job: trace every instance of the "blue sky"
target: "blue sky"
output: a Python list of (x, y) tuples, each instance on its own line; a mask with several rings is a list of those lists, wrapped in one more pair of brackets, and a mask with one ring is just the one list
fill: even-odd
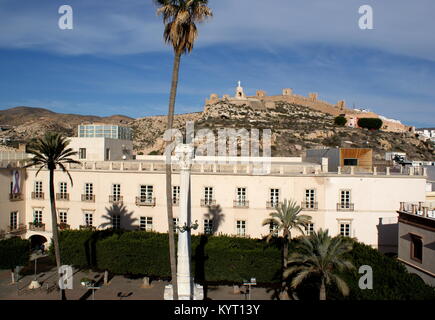
[[(249, 0), (211, 0), (210, 5), (214, 12), (214, 18), (199, 27), (199, 38), (193, 53), (182, 58), (180, 81), (176, 109), (177, 113), (201, 111), (206, 97), (211, 93), (233, 94), (237, 80), (241, 80), (248, 94), (254, 94), (256, 89), (265, 89), (270, 95), (280, 93), (282, 88), (290, 87), (298, 94), (306, 95), (310, 92), (319, 92), (319, 98), (334, 103), (343, 98), (351, 106), (367, 108), (381, 114), (418, 127), (435, 126), (435, 1), (381, 0), (273, 0), (269, 1)], [(166, 114), (168, 97), (172, 65), (172, 49), (162, 41), (163, 25), (151, 0), (37, 0), (0, 0), (0, 110), (21, 105), (46, 108), (58, 112), (102, 115), (123, 114), (133, 117)], [(60, 30), (58, 26), (58, 8), (65, 3), (71, 5), (74, 11), (74, 30)], [(374, 12), (374, 30), (360, 30), (358, 26), (358, 7), (367, 4), (372, 5)]]

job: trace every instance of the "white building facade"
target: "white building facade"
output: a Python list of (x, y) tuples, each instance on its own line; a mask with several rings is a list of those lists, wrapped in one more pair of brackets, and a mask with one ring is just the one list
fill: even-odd
[[(272, 158), (271, 173), (264, 175), (255, 174), (252, 163), (201, 163), (198, 159), (192, 166), (190, 199), (192, 222), (197, 221), (200, 227), (192, 234), (209, 233), (222, 234), (260, 238), (268, 234), (271, 226), (262, 226), (262, 222), (274, 211), (274, 206), (285, 199), (294, 200), (302, 207), (302, 213), (312, 216), (312, 224), (307, 229), (307, 233), (320, 228), (329, 230), (332, 235), (340, 234), (356, 238), (360, 241), (386, 252), (395, 252), (397, 248), (397, 211), (401, 202), (416, 202), (425, 200), (426, 176), (414, 172), (410, 175), (386, 172), (354, 173), (328, 172), (326, 165), (305, 162), (300, 158)], [(166, 208), (165, 177), (165, 165), (162, 157), (149, 155), (145, 161), (83, 161), (81, 165), (70, 165), (69, 170), (74, 182), (73, 187), (66, 174), (60, 171), (55, 172), (55, 189), (57, 202), (58, 220), (65, 228), (77, 229), (85, 227), (138, 229), (161, 232), (168, 232)], [(48, 171), (43, 170), (36, 176), (37, 167), (21, 170), (21, 187), (19, 196), (14, 196), (11, 187), (14, 168), (24, 163), (18, 162), (3, 164), (0, 176), (1, 196), (0, 228), (4, 237), (15, 230), (15, 234), (28, 238), (37, 235), (49, 240), (51, 236), (51, 218), (48, 188)], [(178, 217), (179, 189), (179, 169), (174, 165), (173, 174), (173, 197), (175, 224)], [(292, 236), (299, 236), (294, 230)], [(14, 216), (16, 211), (16, 225)]]

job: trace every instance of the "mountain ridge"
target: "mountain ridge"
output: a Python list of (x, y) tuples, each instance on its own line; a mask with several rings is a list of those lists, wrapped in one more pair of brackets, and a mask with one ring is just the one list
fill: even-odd
[[(301, 156), (306, 149), (324, 147), (371, 147), (374, 151), (375, 159), (382, 160), (386, 151), (397, 151), (406, 152), (411, 159), (434, 161), (435, 157), (434, 147), (431, 143), (420, 140), (415, 133), (395, 133), (379, 131), (370, 131), (358, 128), (339, 127), (334, 124), (334, 116), (307, 107), (282, 101), (277, 102), (275, 109), (255, 110), (247, 105), (234, 105), (229, 102), (220, 102), (206, 105), (203, 112), (197, 112), (182, 114), (176, 114), (174, 118), (174, 127), (184, 133), (186, 121), (194, 121), (195, 130), (208, 129), (216, 133), (219, 128), (272, 129), (272, 156)], [(164, 147), (163, 134), (166, 128), (166, 115), (140, 117), (136, 119), (120, 115), (104, 117), (95, 116), (57, 113), (47, 109), (21, 106), (0, 111), (0, 126), (7, 126), (6, 130), (0, 132), (0, 139), (28, 143), (32, 138), (40, 136), (47, 131), (57, 131), (69, 136), (77, 136), (77, 124), (89, 122), (99, 122), (130, 126), (134, 131), (133, 145), (138, 154), (162, 154)]]

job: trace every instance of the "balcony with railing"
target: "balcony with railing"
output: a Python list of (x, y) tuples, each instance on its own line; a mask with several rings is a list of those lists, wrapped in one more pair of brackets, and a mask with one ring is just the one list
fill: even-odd
[(59, 223), (58, 226), (59, 229), (62, 230), (70, 230), (70, 225), (66, 223)]
[(354, 204), (352, 203), (347, 202), (343, 202), (341, 203), (337, 203), (337, 211), (354, 211)]
[(79, 230), (82, 230), (95, 231), (96, 229), (97, 228), (91, 225), (80, 225), (79, 228)]
[(203, 207), (215, 206), (216, 204), (216, 200), (212, 199), (201, 199), (200, 202), (200, 206)]
[(277, 208), (277, 207), (279, 203), (278, 201), (267, 201), (266, 204), (266, 208), (269, 209), (273, 209)]
[(180, 199), (178, 198), (172, 198), (172, 205), (175, 206), (179, 206), (180, 202)]
[(318, 203), (316, 202), (308, 201), (304, 201), (302, 202), (301, 203), (301, 208), (306, 211), (314, 211), (318, 210)]
[(154, 197), (136, 197), (136, 205), (139, 206), (147, 206), (154, 207), (156, 204), (156, 198)]
[(399, 211), (414, 215), (432, 219), (435, 219), (435, 201), (428, 201), (424, 202), (400, 202), (400, 206)]
[(16, 235), (21, 234), (26, 232), (27, 228), (25, 224), (16, 224), (18, 225), (8, 226), (6, 232), (7, 234), (11, 234)]
[(23, 200), (23, 195), (20, 193), (10, 193), (9, 196), (9, 200), (12, 201), (19, 201)]
[(234, 200), (233, 203), (233, 207), (236, 208), (248, 208), (249, 206), (249, 201), (247, 200), (241, 199), (237, 199), (239, 200)]
[(31, 198), (33, 199), (40, 200), (44, 200), (44, 192), (32, 192), (31, 194)]
[(82, 194), (81, 197), (81, 201), (84, 202), (95, 202), (95, 195), (93, 194)]
[(36, 223), (30, 222), (29, 225), (29, 230), (32, 231), (45, 231), (45, 224), (43, 223)]
[(56, 200), (61, 201), (69, 201), (69, 193), (56, 193)]
[(123, 202), (123, 196), (119, 195), (109, 195), (109, 203), (118, 204), (122, 204)]

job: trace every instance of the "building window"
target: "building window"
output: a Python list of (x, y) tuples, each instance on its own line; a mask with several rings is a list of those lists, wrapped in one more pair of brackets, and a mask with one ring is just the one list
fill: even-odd
[(179, 204), (180, 196), (180, 186), (173, 186), (172, 189), (172, 202), (174, 205), (178, 205)]
[(121, 199), (121, 189), (120, 184), (113, 184), (112, 187), (112, 193), (113, 201), (120, 201)]
[(93, 183), (86, 183), (85, 186), (85, 194), (88, 195), (93, 195)]
[(115, 229), (120, 229), (121, 216), (119, 215), (113, 215), (112, 218), (112, 228)]
[(340, 234), (341, 236), (350, 237), (350, 227), (351, 227), (350, 223), (340, 223)]
[(105, 154), (105, 158), (106, 162), (108, 160), (110, 160), (110, 148), (106, 148)]
[(41, 194), (42, 192), (42, 181), (35, 181), (34, 186), (34, 192), (37, 194)]
[(15, 230), (18, 229), (18, 212), (16, 211), (10, 213), (10, 228), (11, 230)]
[(308, 223), (305, 227), (305, 231), (307, 235), (310, 235), (314, 233), (314, 224), (312, 223)]
[(344, 159), (344, 166), (357, 166), (358, 164), (358, 159), (348, 158), (346, 159)]
[(179, 230), (177, 229), (179, 225), (179, 218), (173, 218), (173, 222), (174, 232), (175, 233)]
[(202, 205), (205, 206), (209, 206), (213, 205), (214, 193), (214, 188), (212, 187), (204, 187), (204, 200)]
[(350, 190), (341, 190), (340, 193), (340, 202), (337, 207), (339, 211), (340, 210), (352, 210), (353, 212), (353, 205), (351, 202), (351, 195)]
[(89, 227), (93, 226), (93, 213), (85, 213), (85, 225)]
[(239, 236), (245, 236), (246, 234), (246, 221), (244, 220), (237, 220), (236, 223), (236, 234)]
[(59, 186), (60, 188), (60, 194), (64, 196), (65, 195), (67, 194), (67, 183), (65, 182), (60, 182)]
[(270, 207), (275, 207), (277, 206), (279, 202), (279, 198), (280, 190), (278, 189), (273, 188), (271, 189), (270, 190)]
[(247, 194), (246, 189), (245, 187), (238, 187), (236, 190), (236, 199), (234, 205), (236, 207), (247, 207), (248, 205), (247, 197), (246, 194)]
[(34, 209), (33, 214), (33, 222), (36, 224), (41, 224), (42, 222), (42, 210), (40, 209)]
[(304, 208), (307, 209), (315, 209), (316, 207), (316, 198), (315, 189), (306, 189), (305, 192), (305, 199)]
[(213, 234), (213, 220), (211, 219), (204, 219), (204, 234), (208, 234), (209, 235)]
[(278, 236), (278, 225), (276, 223), (272, 222), (270, 222), (269, 225), (269, 233), (273, 235), (274, 236)]
[(153, 227), (153, 218), (151, 217), (142, 217), (144, 216), (140, 217), (140, 230), (147, 231), (152, 231)]
[(63, 210), (61, 211), (59, 211), (59, 222), (63, 224), (67, 224), (67, 211)]
[(151, 185), (141, 185), (140, 188), (140, 193), (141, 201), (144, 202), (151, 202), (153, 198), (153, 186)]
[(410, 257), (411, 259), (421, 263), (422, 262), (423, 250), (423, 245), (422, 238), (419, 236), (411, 234), (411, 255)]
[(79, 159), (86, 159), (86, 148), (79, 148)]

